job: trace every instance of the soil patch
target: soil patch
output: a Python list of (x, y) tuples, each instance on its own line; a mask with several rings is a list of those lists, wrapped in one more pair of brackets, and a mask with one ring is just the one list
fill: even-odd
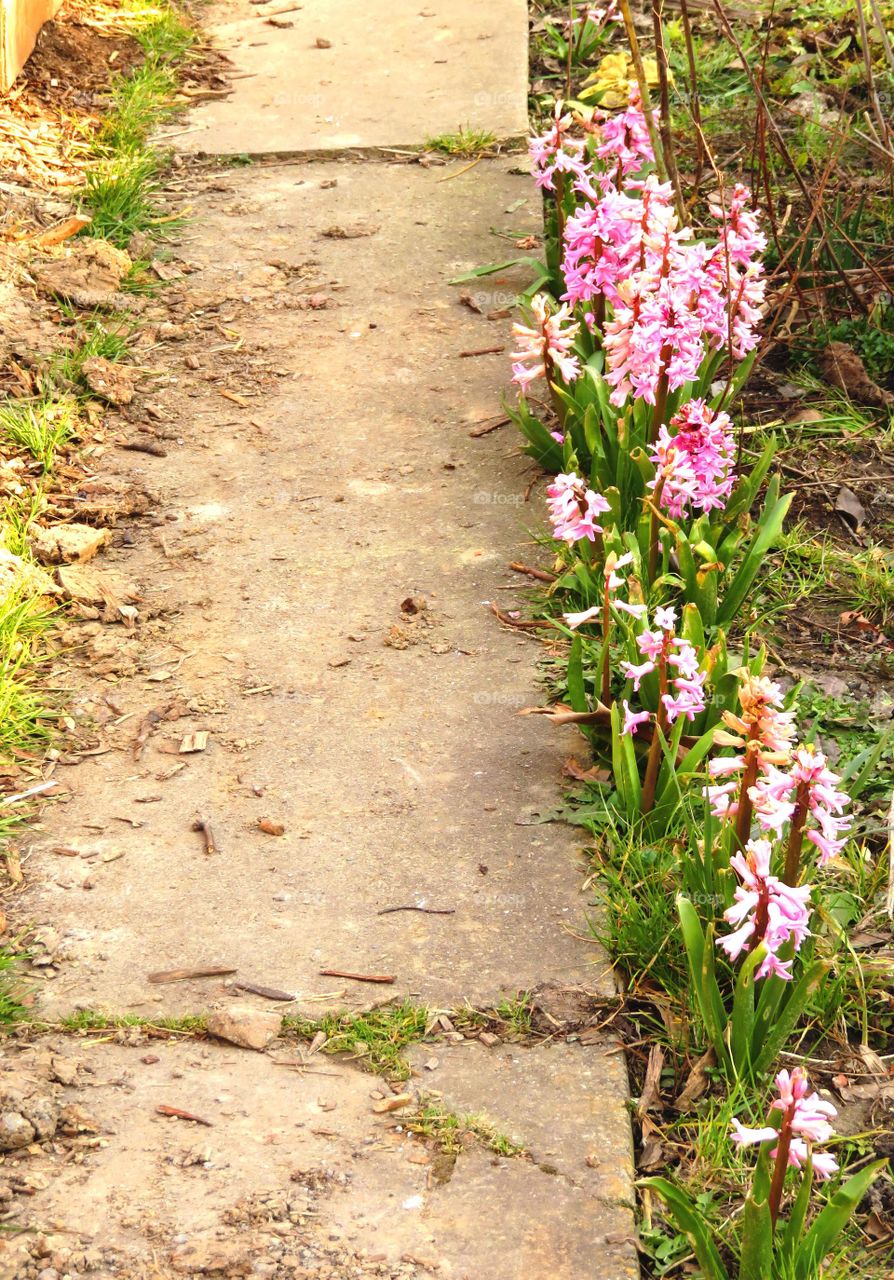
[(45, 25), (23, 72), (29, 90), (42, 102), (48, 105), (87, 108), (95, 107), (97, 95), (104, 92), (115, 74), (125, 73), (141, 62), (143, 56), (139, 45), (133, 38), (125, 35), (105, 35), (93, 28), (61, 16)]

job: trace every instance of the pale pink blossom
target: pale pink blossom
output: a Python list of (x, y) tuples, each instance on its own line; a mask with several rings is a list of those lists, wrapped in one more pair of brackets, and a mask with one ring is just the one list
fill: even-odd
[[(779, 831), (784, 823), (792, 820), (800, 806), (799, 818), (807, 839), (820, 850), (820, 866), (839, 853), (845, 844), (852, 820), (843, 813), (850, 801), (849, 795), (837, 788), (842, 778), (828, 768), (825, 755), (811, 744), (796, 748), (788, 769), (771, 768), (756, 784), (751, 794), (759, 824), (764, 828)], [(816, 827), (805, 825), (812, 820)]]
[(741, 881), (735, 892), (735, 903), (723, 914), (726, 922), (736, 927), (734, 932), (716, 940), (732, 961), (745, 951), (750, 952), (763, 942), (767, 948), (767, 953), (758, 968), (754, 977), (761, 978), (774, 974), (786, 980), (791, 980), (791, 959), (783, 960), (778, 954), (779, 947), (791, 942), (797, 951), (809, 933), (809, 903), (812, 890), (810, 886), (791, 887), (771, 873), (772, 848), (768, 840), (750, 840), (743, 851), (733, 856), (729, 863)]
[(541, 135), (529, 138), (528, 149), (536, 185), (551, 191), (555, 191), (555, 177), (557, 173), (583, 177), (587, 168), (584, 139), (571, 133), (575, 123), (572, 114), (563, 111), (563, 103), (556, 102), (551, 126)]
[(535, 323), (530, 326), (517, 322), (513, 324), (513, 335), (518, 349), (511, 354), (513, 379), (524, 391), (530, 383), (541, 377), (554, 378), (556, 369), (566, 382), (574, 381), (580, 374), (580, 359), (571, 351), (580, 326), (573, 318), (571, 306), (563, 305), (551, 312), (551, 301), (546, 294), (537, 293), (530, 302)]
[(776, 1077), (778, 1096), (771, 1104), (771, 1111), (781, 1112), (779, 1127), (767, 1126), (756, 1128), (744, 1126), (734, 1117), (731, 1122), (733, 1142), (739, 1147), (772, 1142), (776, 1144), (770, 1152), (771, 1158), (776, 1159), (784, 1144), (787, 1149), (787, 1166), (803, 1169), (811, 1159), (814, 1172), (820, 1179), (827, 1179), (838, 1170), (838, 1164), (829, 1153), (813, 1151), (813, 1144), (827, 1142), (835, 1135), (830, 1121), (837, 1116), (837, 1109), (814, 1092), (808, 1094), (809, 1082), (804, 1070), (796, 1066), (791, 1073), (783, 1070)]
[(611, 509), (608, 502), (599, 494), (587, 487), (585, 481), (573, 473), (558, 474), (547, 488), (548, 508), (554, 531), (554, 536), (571, 544), (583, 539), (593, 542), (603, 531), (596, 518)]
[(658, 495), (657, 502), (673, 519), (680, 519), (691, 508), (701, 511), (724, 508), (736, 480), (733, 468), (735, 449), (728, 415), (722, 412), (716, 413), (700, 398), (687, 402), (671, 421), (670, 428), (662, 424), (650, 457), (658, 472), (649, 487)]

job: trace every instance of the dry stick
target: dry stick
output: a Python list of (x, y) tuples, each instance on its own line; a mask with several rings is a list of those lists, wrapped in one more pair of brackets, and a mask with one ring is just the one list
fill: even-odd
[(655, 124), (650, 95), (630, 6), (629, 0), (620, 0), (621, 11), (641, 99), (641, 103), (644, 114), (655, 159), (656, 170), (661, 181), (668, 182), (668, 175), (659, 137)]
[(883, 138), (888, 136), (888, 126), (882, 111), (878, 96), (872, 64), (872, 58), (863, 4), (863, 0), (855, 0), (860, 34), (861, 49), (866, 70), (867, 85), (876, 119), (880, 126)]
[[(784, 159), (802, 194), (809, 203), (813, 203), (810, 192), (786, 145), (783, 135), (770, 111), (762, 91), (756, 80), (743, 49), (727, 17), (721, 0), (712, 0), (713, 6), (717, 13), (725, 34), (735, 50), (754, 94), (763, 107), (775, 141), (780, 154)], [(829, 243), (829, 253), (838, 275), (845, 287), (861, 310), (865, 311), (865, 301), (857, 292), (849, 280), (835, 252)], [(825, 214), (817, 210), (817, 218), (823, 231), (827, 231)]]
[(510, 562), (509, 568), (518, 573), (526, 575), (540, 581), (551, 583), (557, 581), (557, 575), (549, 572), (531, 567), (519, 562)]
[(662, 142), (662, 148), (670, 180), (673, 186), (678, 216), (682, 224), (687, 222), (682, 188), (677, 167), (670, 118), (669, 78), (667, 53), (663, 33), (663, 18), (664, 0), (651, 0), (652, 20), (659, 80), (660, 107), (659, 126)]
[(702, 134), (700, 105), (696, 62), (688, 4), (688, 0), (679, 0), (687, 56), (690, 97), (690, 112), (696, 128), (697, 145), (693, 191), (696, 196), (700, 186), (705, 160), (704, 139)]
[(382, 984), (393, 984), (396, 980), (396, 975), (385, 975), (363, 974), (333, 969), (324, 969), (319, 971), (321, 976), (330, 976), (357, 981)]

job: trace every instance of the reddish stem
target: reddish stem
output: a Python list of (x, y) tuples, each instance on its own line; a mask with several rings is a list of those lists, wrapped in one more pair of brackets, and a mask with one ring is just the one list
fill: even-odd
[(653, 807), (662, 751), (661, 746), (661, 735), (666, 733), (667, 725), (667, 715), (663, 697), (667, 692), (667, 662), (666, 657), (663, 653), (659, 659), (659, 699), (655, 725), (648, 757), (642, 795), (642, 813), (649, 813)]
[(800, 876), (800, 863), (803, 846), (803, 838), (809, 807), (809, 783), (801, 782), (797, 788), (795, 808), (792, 816), (787, 847), (783, 877), (785, 883), (793, 887), (797, 886)]

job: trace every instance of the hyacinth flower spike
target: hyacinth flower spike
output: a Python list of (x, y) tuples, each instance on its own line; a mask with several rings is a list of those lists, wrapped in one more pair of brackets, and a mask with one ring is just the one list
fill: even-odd
[(777, 1096), (771, 1104), (771, 1111), (780, 1112), (778, 1127), (772, 1124), (761, 1128), (747, 1128), (736, 1119), (732, 1120), (732, 1140), (739, 1147), (773, 1142), (775, 1146), (769, 1153), (774, 1165), (768, 1201), (771, 1221), (774, 1228), (779, 1218), (785, 1177), (790, 1166), (802, 1171), (810, 1161), (814, 1175), (825, 1181), (838, 1171), (838, 1164), (830, 1154), (813, 1150), (814, 1144), (826, 1143), (834, 1134), (830, 1121), (837, 1116), (836, 1108), (809, 1090), (808, 1078), (801, 1068), (796, 1067), (791, 1073), (783, 1069), (776, 1077)]

